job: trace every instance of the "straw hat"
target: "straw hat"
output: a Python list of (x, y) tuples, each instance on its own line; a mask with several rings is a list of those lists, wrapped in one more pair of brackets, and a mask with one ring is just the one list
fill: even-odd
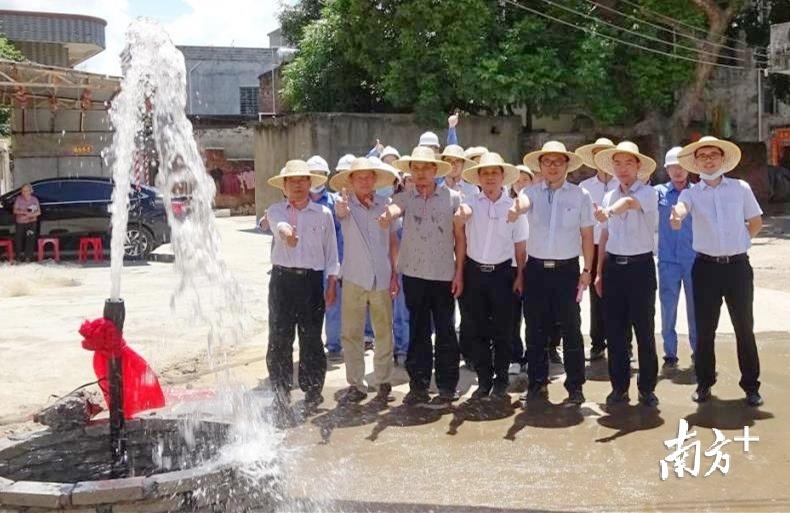
[(558, 141), (549, 141), (544, 143), (541, 150), (534, 151), (525, 155), (523, 159), (523, 164), (536, 171), (540, 170), (540, 158), (545, 155), (551, 153), (556, 153), (564, 155), (569, 159), (568, 161), (567, 174), (579, 168), (583, 163), (580, 157), (574, 153), (567, 150), (564, 144)]
[(329, 175), (330, 172), (327, 161), (320, 156), (317, 155), (310, 157), (307, 161), (308, 168), (313, 172), (317, 172)]
[(422, 134), (419, 139), (418, 146), (434, 147), (439, 148), (441, 147), (439, 140), (437, 135), (433, 132), (428, 131)]
[(284, 189), (285, 178), (292, 177), (311, 177), (311, 188), (315, 188), (321, 186), (327, 181), (327, 176), (312, 172), (305, 161), (299, 160), (289, 160), (279, 174), (268, 179), (268, 184), (282, 190)]
[(383, 160), (386, 156), (394, 156), (398, 159), (402, 158), (401, 157), (401, 156), (397, 149), (392, 146), (386, 146), (382, 151), (379, 157)]
[(462, 160), (466, 166), (468, 163), (474, 163), (473, 161), (465, 156), (465, 153), (462, 147), (458, 145), (449, 145), (444, 148), (444, 150), (440, 156), (441, 161), (447, 158), (453, 158)]
[(479, 157), (488, 152), (487, 148), (480, 146), (474, 146), (466, 149), (464, 152), (464, 157), (470, 160), (474, 158)]
[(596, 170), (594, 159), (594, 153), (596, 150), (614, 148), (615, 144), (608, 138), (600, 138), (595, 141), (595, 143), (584, 145), (576, 149), (575, 153), (581, 158), (585, 166)]
[(335, 169), (336, 172), (347, 170), (349, 169), (351, 164), (356, 157), (352, 154), (345, 154), (339, 159)]
[(518, 180), (519, 176), (519, 170), (514, 166), (504, 162), (504, 160), (498, 153), (492, 152), (486, 152), (481, 157), (479, 163), (464, 170), (462, 175), (464, 180), (475, 185), (480, 185), (478, 171), (485, 167), (502, 167), (504, 174), (504, 179), (503, 186), (510, 186)]
[(404, 172), (408, 172), (410, 163), (415, 162), (422, 162), (436, 164), (437, 166), (437, 177), (442, 177), (448, 174), (451, 169), (451, 165), (443, 160), (438, 160), (434, 154), (431, 148), (423, 146), (416, 146), (413, 150), (411, 155), (406, 155), (392, 164), (397, 169)]
[(710, 136), (704, 136), (695, 142), (683, 147), (678, 157), (679, 164), (688, 171), (697, 174), (699, 173), (695, 161), (694, 153), (700, 148), (708, 146), (719, 148), (724, 154), (722, 167), (725, 172), (729, 172), (737, 166), (741, 158), (741, 151), (739, 147), (733, 143)]
[(646, 183), (650, 176), (656, 168), (657, 164), (653, 159), (641, 153), (637, 145), (630, 141), (622, 141), (616, 147), (604, 150), (595, 155), (594, 160), (597, 169), (599, 169), (609, 174), (614, 175), (613, 164), (613, 158), (616, 154), (625, 153), (635, 156), (639, 161), (638, 179), (643, 182)]
[(534, 179), (535, 175), (535, 174), (528, 166), (524, 165), (516, 165), (515, 167), (520, 173), (524, 173), (530, 175), (530, 177)]
[(350, 177), (352, 173), (362, 171), (373, 171), (376, 176), (376, 182), (373, 189), (376, 189), (391, 186), (397, 175), (390, 172), (384, 169), (381, 162), (377, 163), (370, 159), (365, 157), (355, 158), (348, 170), (340, 171), (330, 179), (329, 186), (336, 191), (340, 191), (344, 188), (351, 188)]

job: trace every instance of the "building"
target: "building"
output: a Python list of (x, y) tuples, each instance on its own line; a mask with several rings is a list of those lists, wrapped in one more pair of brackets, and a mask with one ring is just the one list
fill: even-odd
[(26, 182), (42, 178), (79, 175), (108, 176), (110, 172), (102, 157), (102, 151), (111, 143), (112, 135), (107, 113), (110, 102), (120, 87), (120, 78), (74, 70), (74, 66), (104, 50), (106, 21), (95, 17), (66, 14), (2, 10), (0, 14), (0, 24), (5, 35), (26, 57), (27, 62), (0, 61), (0, 104), (13, 109), (11, 119), (12, 165), (10, 187), (17, 187)]

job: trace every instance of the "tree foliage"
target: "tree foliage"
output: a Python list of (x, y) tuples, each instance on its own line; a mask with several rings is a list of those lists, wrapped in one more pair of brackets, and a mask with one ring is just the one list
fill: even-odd
[[(601, 125), (634, 123), (650, 115), (669, 116), (677, 104), (680, 91), (694, 79), (696, 52), (673, 46), (672, 28), (646, 10), (659, 12), (706, 31), (707, 17), (695, 0), (639, 0), (606, 4), (632, 18), (604, 10), (585, 0), (542, 1), (538, 0), (516, 0), (522, 5), (554, 17), (583, 30), (563, 25), (497, 0), (305, 0), (286, 13), (302, 23), (311, 16), (313, 21), (288, 31), (296, 35), (301, 30), (298, 56), (287, 68), (284, 94), (294, 110), (379, 110), (415, 113), (425, 121), (442, 122), (456, 106), (474, 113), (502, 113), (522, 106), (537, 114), (555, 114), (571, 108)], [(664, 52), (689, 57), (691, 61), (656, 54), (617, 43), (605, 37), (616, 37)], [(652, 41), (635, 36), (618, 27), (652, 37)], [(687, 47), (696, 43), (683, 39)], [(299, 16), (292, 16), (302, 6)]]
[[(9, 60), (20, 61), (24, 58), (21, 52), (10, 42), (0, 34), (0, 58)], [(10, 128), (9, 123), (11, 111), (7, 108), (3, 107), (0, 110), (0, 136), (7, 136), (10, 132)]]

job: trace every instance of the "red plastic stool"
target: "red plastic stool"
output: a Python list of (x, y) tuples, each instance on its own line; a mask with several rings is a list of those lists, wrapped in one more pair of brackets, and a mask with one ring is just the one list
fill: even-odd
[(58, 262), (60, 261), (59, 239), (55, 238), (38, 238), (38, 261), (40, 262), (44, 259), (45, 247), (47, 244), (51, 244), (53, 246), (54, 260)]
[(14, 244), (12, 240), (0, 240), (0, 248), (5, 248), (7, 257), (10, 264), (14, 262)]
[(103, 245), (101, 237), (81, 237), (79, 241), (79, 248), (78, 259), (80, 263), (86, 262), (88, 258), (88, 251), (91, 247), (93, 254), (93, 260), (97, 262), (103, 260)]

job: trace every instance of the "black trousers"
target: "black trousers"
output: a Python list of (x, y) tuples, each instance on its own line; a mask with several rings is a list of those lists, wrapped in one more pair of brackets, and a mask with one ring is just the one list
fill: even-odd
[(580, 306), (576, 301), (577, 289), (580, 271), (578, 261), (553, 268), (544, 268), (542, 262), (534, 259), (528, 259), (525, 272), (525, 292), (524, 310), (529, 332), (529, 342), (527, 349), (529, 386), (534, 387), (548, 383), (549, 364), (548, 357), (548, 349), (558, 324), (563, 343), (563, 357), (566, 374), (565, 388), (570, 391), (581, 388), (585, 381), (583, 341), (581, 330)]
[(523, 296), (514, 294), (512, 307), (513, 311), (513, 317), (511, 339), (511, 358), (510, 362), (522, 365), (527, 364), (525, 346), (527, 345), (528, 335), (525, 329), (523, 341), (522, 338), (522, 320), (524, 304)]
[[(590, 327), (591, 349), (593, 351), (604, 350), (606, 346), (605, 335), (605, 330), (603, 304), (603, 299), (597, 293), (594, 287), (590, 287)], [(595, 245), (595, 248), (591, 273), (592, 282), (594, 283), (597, 276), (598, 254), (599, 245)]]
[[(403, 275), (403, 287), (406, 304), (409, 314), (410, 339), (406, 363), (406, 368), (410, 378), (410, 390), (427, 391), (430, 385), (431, 375), (435, 365), (437, 387), (442, 391), (455, 391), (458, 385), (460, 356), (458, 342), (454, 324), (454, 313), (455, 301), (451, 292), (451, 282), (429, 280)], [(435, 349), (431, 339), (431, 320), (435, 329)]]
[(467, 259), (464, 268), (464, 292), (462, 298), (467, 316), (466, 327), (474, 348), (474, 364), (478, 377), (478, 384), (484, 390), (489, 390), (494, 386), (500, 389), (506, 389), (509, 383), (508, 370), (512, 355), (513, 297), (512, 289), (515, 272), (508, 261), (501, 263), (491, 272), (482, 272), (474, 261)]
[(695, 369), (698, 386), (711, 387), (716, 382), (714, 341), (723, 299), (724, 299), (735, 331), (737, 352), (741, 378), (739, 384), (745, 392), (758, 392), (760, 385), (759, 379), (760, 367), (753, 326), (753, 271), (748, 259), (725, 264), (706, 261), (698, 257), (693, 265), (692, 274), (695, 315), (697, 320), (697, 348), (695, 352)]
[(327, 363), (321, 336), (325, 307), (322, 271), (306, 270), (292, 271), (275, 265), (272, 270), (269, 286), (268, 304), (269, 310), (269, 341), (266, 359), (270, 378), (273, 389), (291, 390), (293, 375), (293, 349), (295, 329), (299, 339), (299, 357), (298, 380), (300, 388), (305, 392), (320, 393), (323, 387), (326, 373)]
[(631, 370), (630, 366), (628, 333), (633, 325), (637, 341), (639, 373), (638, 378), (638, 388), (641, 393), (654, 392), (657, 380), (658, 366), (654, 329), (655, 306), (657, 285), (655, 265), (652, 258), (622, 265), (616, 263), (614, 258), (607, 256), (604, 266), (604, 312), (610, 381), (613, 389), (619, 392), (626, 392), (630, 385)]
[(32, 261), (37, 238), (37, 223), (33, 222), (34, 223), (15, 223), (15, 243), (17, 258), (21, 260), (24, 254), (24, 259), (28, 261)]

